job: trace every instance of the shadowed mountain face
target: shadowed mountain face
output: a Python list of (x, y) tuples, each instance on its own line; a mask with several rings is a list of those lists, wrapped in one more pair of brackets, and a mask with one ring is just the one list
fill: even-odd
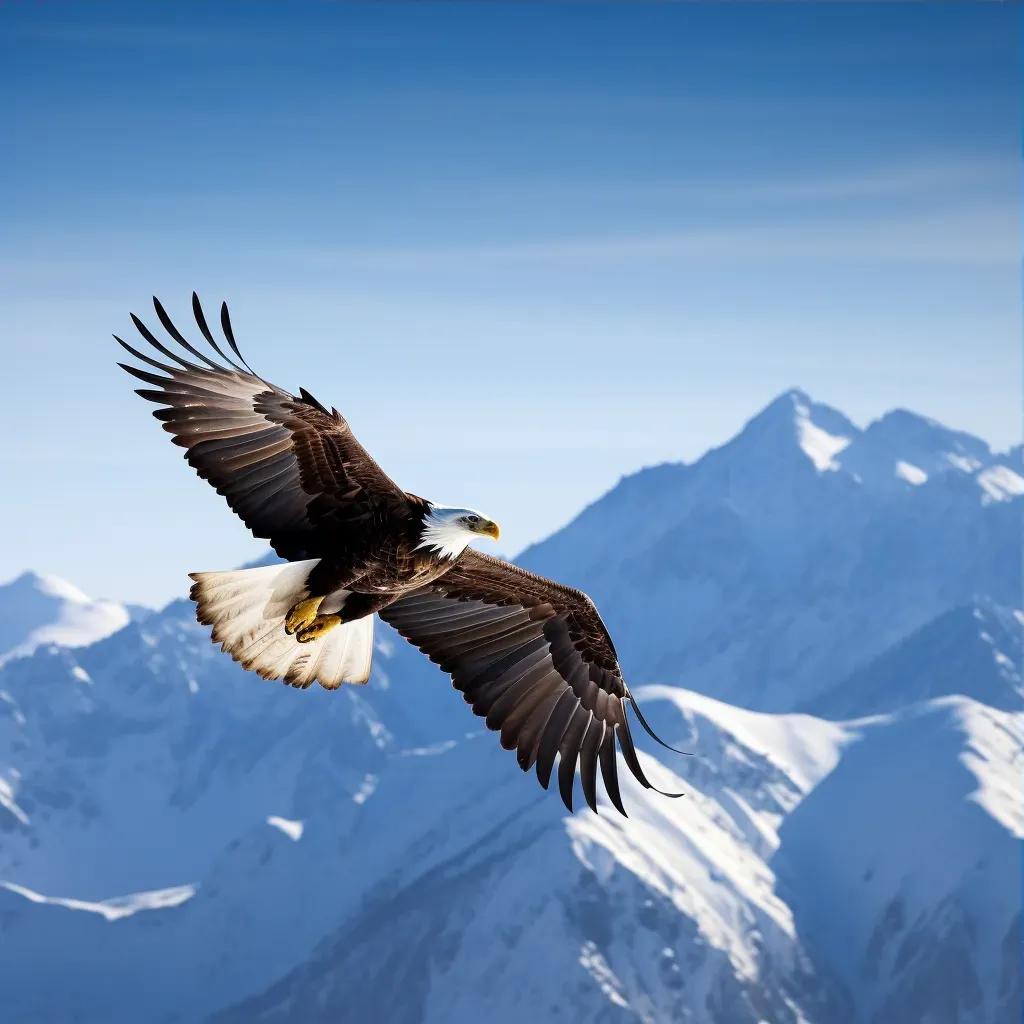
[[(434, 666), (382, 625), (370, 685), (301, 693), (248, 676), (215, 648), (183, 600), (79, 646), (47, 642), (0, 665), (0, 957), (4, 1022), (335, 1022), (706, 1021), (712, 1024), (891, 1024), (928, 1019), (956, 1024), (1016, 1024), (1020, 1019), (1018, 868), (1024, 827), (1018, 790), (1024, 740), (1020, 674), (1019, 510), (1016, 463), (992, 456), (984, 444), (909, 413), (893, 413), (864, 431), (795, 391), (774, 402), (733, 441), (691, 466), (659, 466), (627, 479), (550, 540), (524, 554), (524, 564), (589, 588), (610, 625), (641, 703), (666, 740), (695, 754), (640, 753), (652, 783), (687, 795), (670, 801), (622, 779), (628, 817), (566, 810), (520, 771)], [(13, 630), (15, 591), (0, 587), (0, 616)], [(60, 617), (52, 610), (24, 624), (29, 633)]]
[(986, 601), (954, 609), (941, 615), (856, 672), (838, 686), (818, 696), (801, 710), (833, 720), (869, 715), (890, 713), (910, 704), (963, 693), (990, 707), (1013, 711), (1024, 708), (1024, 682), (1021, 675), (1022, 659), (1021, 631), (1024, 619), (1018, 609), (1009, 610)]

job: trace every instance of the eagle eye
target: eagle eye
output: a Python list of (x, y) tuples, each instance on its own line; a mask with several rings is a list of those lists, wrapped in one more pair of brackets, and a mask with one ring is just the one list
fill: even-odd
[(467, 523), (472, 526), (478, 525), (481, 521), (479, 516), (475, 515), (470, 515), (466, 517)]

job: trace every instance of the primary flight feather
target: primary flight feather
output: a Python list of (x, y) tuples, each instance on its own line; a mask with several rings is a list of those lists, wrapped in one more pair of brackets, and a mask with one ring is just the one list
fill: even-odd
[(114, 337), (143, 366), (118, 364), (146, 385), (136, 393), (160, 406), (154, 413), (201, 477), (211, 483), (257, 538), (266, 538), (285, 564), (252, 569), (190, 574), (199, 622), (212, 627), (212, 639), (247, 669), (302, 689), (316, 682), (327, 689), (368, 681), (372, 657), (374, 612), (450, 674), (454, 685), (528, 772), (534, 765), (541, 785), (547, 789), (557, 757), (559, 793), (570, 811), (577, 763), (586, 801), (595, 811), (598, 767), (611, 803), (625, 815), (617, 780), (616, 739), (629, 769), (644, 787), (653, 789), (637, 759), (624, 706), (630, 701), (643, 727), (650, 732), (622, 678), (612, 641), (593, 603), (585, 594), (467, 547), (476, 536), (498, 537), (498, 525), (478, 510), (438, 505), (400, 489), (361, 446), (341, 413), (327, 409), (303, 388), (297, 397), (262, 379), (249, 368), (236, 344), (226, 303), (221, 308), (222, 341), (217, 340), (194, 293), (193, 314), (209, 353), (189, 343), (154, 297), (154, 309), (168, 341), (160, 341), (134, 313), (131, 319), (158, 359)]

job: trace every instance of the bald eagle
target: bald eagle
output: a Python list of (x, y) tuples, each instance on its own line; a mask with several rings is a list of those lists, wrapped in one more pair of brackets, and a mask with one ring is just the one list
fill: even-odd
[(613, 643), (593, 603), (585, 594), (468, 547), (474, 538), (500, 536), (496, 522), (478, 510), (436, 504), (407, 492), (390, 479), (356, 439), (346, 419), (301, 388), (297, 397), (253, 373), (236, 344), (226, 303), (221, 306), (220, 324), (227, 352), (211, 330), (197, 296), (192, 294), (193, 317), (210, 351), (204, 352), (186, 340), (154, 297), (155, 313), (169, 339), (161, 341), (132, 313), (133, 324), (154, 352), (148, 355), (113, 336), (141, 365), (118, 364), (146, 385), (136, 393), (159, 406), (154, 413), (200, 477), (210, 482), (257, 538), (265, 538), (285, 563), (241, 570), (190, 573), (199, 622), (212, 627), (212, 639), (245, 668), (298, 688), (366, 683), (371, 669), (374, 612), (449, 674), (455, 686), (527, 772), (535, 765), (538, 781), (546, 790), (558, 755), (558, 787), (570, 812), (577, 761), (586, 802), (595, 812), (598, 765), (611, 803), (624, 815), (617, 776), (616, 737), (629, 770), (644, 787), (653, 789), (636, 755), (624, 706), (629, 700), (642, 726), (653, 736), (622, 678)]

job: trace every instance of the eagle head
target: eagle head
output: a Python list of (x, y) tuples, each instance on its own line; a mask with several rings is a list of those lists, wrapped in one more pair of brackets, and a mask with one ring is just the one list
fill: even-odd
[(415, 549), (427, 548), (433, 550), (442, 557), (452, 559), (458, 557), (475, 537), (484, 536), (497, 539), (500, 533), (498, 525), (483, 513), (472, 509), (442, 506), (431, 504), (424, 517), (421, 538)]

